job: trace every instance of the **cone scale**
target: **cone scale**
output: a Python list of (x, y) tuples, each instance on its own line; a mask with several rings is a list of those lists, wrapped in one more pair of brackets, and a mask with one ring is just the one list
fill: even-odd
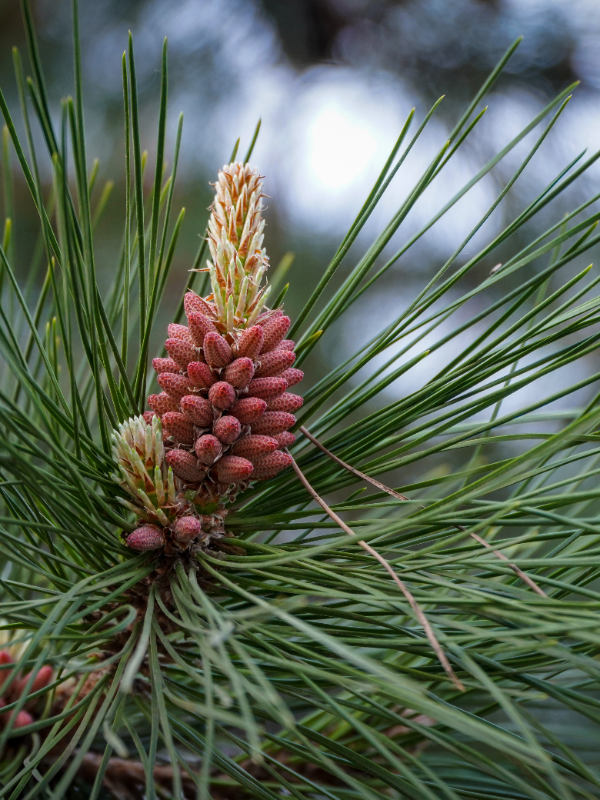
[[(161, 392), (148, 396), (149, 411), (139, 423), (162, 431), (162, 464), (156, 465), (168, 490), (146, 502), (139, 527), (129, 534), (126, 543), (139, 552), (164, 552), (170, 555), (209, 546), (210, 539), (224, 536), (225, 503), (229, 503), (254, 480), (268, 480), (290, 465), (291, 459), (283, 449), (295, 441), (290, 429), (296, 422), (293, 412), (303, 401), (287, 390), (301, 380), (304, 374), (295, 367), (294, 341), (285, 338), (292, 322), (281, 310), (267, 307), (270, 287), (263, 281), (269, 262), (263, 245), (262, 180), (258, 172), (247, 164), (231, 163), (219, 172), (208, 230), (208, 242), (211, 258), (204, 270), (210, 274), (211, 293), (203, 298), (189, 290), (183, 298), (187, 324), (170, 323), (165, 344), (166, 357), (155, 358), (153, 364)], [(138, 484), (130, 477), (127, 489), (133, 495)], [(170, 514), (163, 513), (161, 501), (163, 495)], [(143, 490), (134, 496), (138, 504), (143, 501)], [(144, 475), (145, 486), (151, 477)]]

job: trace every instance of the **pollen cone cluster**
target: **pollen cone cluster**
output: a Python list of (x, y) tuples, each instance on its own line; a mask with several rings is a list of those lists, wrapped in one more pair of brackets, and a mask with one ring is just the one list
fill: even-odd
[[(129, 535), (127, 542), (134, 550), (179, 550), (209, 545), (211, 539), (224, 535), (225, 505), (253, 481), (269, 480), (290, 464), (292, 458), (283, 450), (295, 441), (289, 429), (297, 422), (293, 414), (302, 404), (302, 398), (288, 390), (304, 377), (295, 366), (294, 342), (286, 338), (291, 322), (281, 309), (269, 309), (265, 304), (269, 289), (260, 285), (269, 262), (262, 246), (264, 223), (261, 216), (262, 179), (247, 165), (231, 163), (219, 173), (209, 228), (211, 294), (205, 299), (190, 291), (183, 298), (188, 325), (169, 324), (165, 349), (168, 357), (153, 359), (161, 392), (149, 396), (144, 419), (129, 420), (115, 436), (115, 457), (119, 465), (119, 482), (134, 501), (122, 501), (139, 514), (143, 524)], [(156, 435), (162, 428), (162, 442)]]

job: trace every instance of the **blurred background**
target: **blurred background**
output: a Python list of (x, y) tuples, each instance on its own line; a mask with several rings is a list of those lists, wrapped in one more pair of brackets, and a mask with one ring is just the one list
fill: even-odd
[[(462, 264), (524, 207), (559, 171), (587, 147), (589, 154), (600, 146), (600, 4), (595, 0), (300, 0), (80, 0), (88, 155), (100, 159), (99, 187), (109, 178), (116, 186), (100, 228), (98, 262), (107, 277), (115, 265), (122, 234), (124, 185), (121, 59), (130, 29), (134, 37), (141, 105), (143, 147), (148, 150), (150, 168), (156, 147), (162, 37), (168, 36), (170, 83), (168, 152), (172, 153), (178, 113), (184, 114), (182, 151), (175, 201), (187, 211), (162, 316), (164, 324), (178, 300), (205, 225), (212, 194), (209, 185), (241, 136), (240, 154), (245, 153), (259, 116), (263, 125), (252, 160), (265, 176), (268, 199), (266, 244), (274, 266), (289, 252), (295, 253), (286, 308), (292, 316), (299, 310), (365, 199), (412, 107), (417, 108), (414, 129), (441, 94), (444, 101), (339, 272), (339, 282), (390, 218), (447, 137), (458, 116), (508, 46), (520, 35), (524, 40), (489, 98), (489, 110), (461, 149), (411, 213), (382, 256), (381, 263), (414, 233), (557, 93), (576, 80), (580, 83), (568, 108), (515, 187), (458, 258)], [(329, 334), (313, 355), (312, 376), (322, 374), (397, 315), (454, 250), (487, 209), (533, 143), (530, 136), (415, 245)], [(72, 91), (71, 0), (33, 0), (32, 4), (53, 112), (59, 120), (60, 99)], [(17, 45), (28, 60), (18, 0), (1, 0), (0, 5), (0, 84), (16, 117), (20, 118), (10, 47)], [(572, 190), (519, 234), (510, 251), (598, 190), (600, 171), (595, 165)], [(24, 182), (17, 176), (15, 191), (20, 212), (16, 222), (18, 265), (26, 273), (37, 224)], [(449, 359), (448, 352), (440, 351), (386, 389), (384, 402), (414, 390)], [(467, 277), (465, 288), (477, 284), (506, 253), (501, 251)], [(573, 381), (596, 365), (584, 361), (564, 378)], [(41, 158), (42, 175), (50, 172)], [(463, 315), (481, 306), (466, 306)]]

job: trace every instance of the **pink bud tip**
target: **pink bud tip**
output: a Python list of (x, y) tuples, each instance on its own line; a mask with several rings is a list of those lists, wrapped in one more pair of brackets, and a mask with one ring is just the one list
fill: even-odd
[(170, 373), (161, 373), (157, 379), (160, 386), (165, 392), (178, 401), (183, 396), (189, 393), (190, 387), (190, 382), (187, 377)]
[(290, 455), (280, 450), (277, 450), (254, 461), (254, 471), (252, 475), (252, 480), (265, 480), (273, 477), (292, 463), (292, 459)]
[(264, 335), (264, 340), (261, 353), (269, 352), (275, 348), (282, 341), (290, 326), (291, 322), (290, 318), (286, 316), (278, 316), (270, 319), (263, 325)]
[(290, 413), (292, 413), (299, 409), (303, 404), (303, 398), (297, 395), (285, 391), (283, 394), (269, 401), (268, 406), (269, 409), (275, 411), (284, 411)]
[(197, 360), (196, 348), (192, 344), (185, 340), (174, 338), (168, 338), (165, 343), (165, 347), (172, 360), (178, 364), (181, 369), (185, 370), (190, 362)]
[(229, 445), (236, 441), (240, 434), (241, 430), (241, 425), (238, 419), (234, 416), (230, 415), (226, 415), (221, 417), (214, 422), (213, 429), (214, 435), (224, 444)]
[(295, 342), (290, 339), (283, 339), (275, 349), (278, 351), (282, 350), (291, 351), (295, 350)]
[(231, 348), (226, 340), (219, 334), (215, 332), (209, 332), (205, 335), (203, 345), (205, 358), (207, 363), (212, 367), (218, 369), (225, 367), (231, 362), (233, 358)]
[(169, 338), (174, 338), (183, 340), (193, 344), (193, 341), (189, 330), (186, 326), (174, 323), (168, 324), (168, 334)]
[(249, 435), (236, 442), (232, 449), (232, 454), (246, 458), (253, 462), (255, 458), (265, 455), (276, 450), (279, 446), (279, 442), (274, 438), (261, 435)]
[(282, 372), (292, 366), (296, 358), (295, 354), (288, 350), (275, 350), (261, 356), (259, 363), (260, 365), (255, 374), (255, 378), (280, 376)]
[(212, 404), (205, 398), (195, 395), (186, 395), (181, 400), (181, 407), (184, 415), (190, 422), (199, 427), (209, 427), (213, 424), (214, 413)]
[(291, 413), (276, 411), (268, 411), (258, 420), (252, 424), (252, 433), (271, 436), (274, 436), (292, 427), (296, 423), (296, 419)]
[(159, 374), (167, 372), (171, 372), (177, 374), (181, 371), (181, 367), (171, 358), (156, 358), (152, 360), (153, 369)]
[(9, 664), (14, 663), (14, 660), (9, 652), (5, 650), (1, 650), (3, 651), (0, 651), (0, 665), (5, 664)]
[(17, 715), (13, 722), (13, 729), (19, 729), (31, 724), (35, 721), (33, 717), (28, 711), (21, 710)]
[(207, 317), (203, 313), (195, 312), (191, 312), (188, 316), (190, 332), (196, 345), (200, 347), (203, 345), (206, 334), (210, 332), (216, 332), (215, 324)]
[(225, 380), (237, 389), (243, 389), (249, 384), (254, 374), (254, 364), (251, 358), (245, 357), (241, 357), (229, 364), (224, 371), (223, 376)]
[[(37, 673), (27, 694), (30, 695), (46, 687), (53, 680), (53, 669), (48, 665), (44, 665)], [(23, 693), (30, 678), (31, 674), (30, 673), (15, 683), (15, 692), (19, 697)]]
[(215, 469), (217, 480), (221, 483), (229, 484), (244, 480), (249, 478), (253, 471), (253, 466), (251, 462), (246, 459), (237, 456), (229, 455), (222, 458), (217, 464)]
[(287, 382), (289, 387), (295, 385), (301, 381), (304, 377), (304, 373), (300, 369), (294, 368), (289, 368), (282, 373), (280, 377), (284, 378)]
[(191, 452), (180, 449), (172, 449), (166, 453), (165, 457), (168, 465), (172, 468), (174, 473), (186, 483), (195, 483), (199, 482), (204, 478), (206, 471), (204, 467)]
[(230, 413), (238, 418), (243, 425), (253, 423), (261, 417), (265, 411), (267, 407), (266, 401), (255, 397), (249, 397), (237, 401), (230, 409)]
[(210, 317), (213, 313), (210, 305), (195, 293), (189, 290), (184, 297), (184, 310), (187, 317), (193, 312), (196, 313), (200, 313)]
[(289, 447), (294, 444), (296, 438), (294, 434), (288, 431), (283, 432), (275, 435), (274, 437), (277, 441), (280, 448)]
[(264, 339), (264, 334), (261, 326), (257, 325), (247, 329), (240, 334), (237, 345), (237, 354), (241, 357), (248, 357), (253, 360), (257, 358), (261, 350)]
[(127, 545), (133, 549), (141, 552), (158, 550), (163, 547), (166, 541), (165, 535), (162, 529), (154, 525), (144, 525), (133, 531), (127, 538)]
[(284, 392), (289, 387), (285, 379), (276, 377), (266, 377), (264, 378), (257, 378), (251, 381), (248, 387), (248, 392), (250, 396), (268, 399), (276, 396)]
[(208, 365), (202, 362), (197, 361), (188, 364), (187, 373), (190, 381), (195, 387), (208, 389), (216, 380), (215, 376)]
[(204, 464), (209, 465), (213, 463), (220, 453), (222, 448), (220, 441), (216, 437), (211, 434), (206, 434), (197, 439), (195, 446), (195, 452), (198, 458), (198, 461)]
[(212, 386), (209, 391), (208, 396), (209, 401), (218, 409), (223, 410), (230, 408), (236, 400), (236, 394), (234, 389), (227, 381), (219, 381)]
[(148, 404), (152, 410), (156, 412), (160, 416), (168, 411), (179, 411), (179, 401), (163, 391), (163, 393), (150, 395), (148, 398)]
[(195, 437), (193, 424), (180, 412), (168, 412), (163, 415), (162, 420), (164, 429), (168, 436), (172, 437), (177, 443), (186, 444), (193, 444)]
[(182, 547), (188, 547), (191, 542), (202, 532), (201, 524), (200, 520), (195, 517), (189, 516), (179, 518), (173, 527), (173, 538), (176, 543)]

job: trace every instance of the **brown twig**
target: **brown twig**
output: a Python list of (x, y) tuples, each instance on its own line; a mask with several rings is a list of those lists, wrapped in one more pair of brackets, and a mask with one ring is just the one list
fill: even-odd
[[(399, 493), (368, 475), (356, 469), (336, 456), (317, 440), (304, 426), (300, 426), (299, 430), (319, 449), (331, 459), (353, 474), (362, 479), (386, 493), (402, 501), (409, 501), (409, 498)], [(509, 567), (534, 591), (540, 596), (547, 597), (547, 594), (525, 573), (516, 565), (510, 562), (508, 558), (499, 551), (495, 549), (481, 537), (474, 533), (468, 534), (481, 544), (492, 551), (498, 558), (508, 563)], [(466, 527), (453, 523), (453, 527), (466, 532)]]
[[(373, 548), (361, 539), (358, 543), (365, 551), (369, 553), (383, 566), (400, 589), (404, 595), (422, 626), (432, 647), (444, 669), (456, 687), (461, 691), (465, 691), (465, 687), (456, 676), (431, 627), (424, 613), (404, 583), (399, 578), (389, 563)], [(350, 536), (355, 536), (354, 532), (327, 504), (310, 484), (292, 456), (292, 466), (302, 483), (313, 498), (334, 521)]]

